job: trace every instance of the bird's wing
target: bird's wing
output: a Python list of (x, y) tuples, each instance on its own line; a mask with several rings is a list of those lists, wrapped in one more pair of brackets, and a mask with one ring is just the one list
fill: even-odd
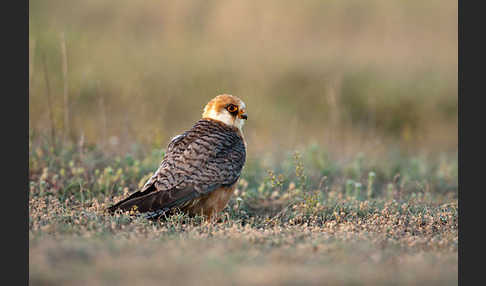
[(111, 212), (117, 209), (127, 210), (135, 206), (141, 212), (168, 209), (182, 206), (187, 202), (202, 195), (207, 194), (219, 187), (233, 184), (239, 177), (246, 158), (245, 146), (242, 137), (232, 128), (211, 120), (202, 120), (197, 122), (192, 129), (173, 139), (169, 145), (160, 167), (139, 192), (133, 194), (110, 208)]
[[(163, 169), (168, 167), (168, 162), (174, 160), (174, 158), (178, 156), (179, 152), (177, 151), (173, 151), (175, 150), (175, 146), (177, 146), (181, 143), (182, 139), (184, 139), (188, 132), (184, 133), (176, 136), (172, 139), (167, 148), (166, 152), (159, 168), (154, 174), (144, 185), (140, 191), (141, 192), (143, 193), (149, 191), (153, 188), (154, 183), (160, 178), (160, 173), (163, 172)], [(179, 182), (178, 181), (173, 183), (173, 185), (177, 184)], [(183, 147), (183, 145), (178, 147), (179, 148)], [(182, 178), (178, 178), (179, 180)]]

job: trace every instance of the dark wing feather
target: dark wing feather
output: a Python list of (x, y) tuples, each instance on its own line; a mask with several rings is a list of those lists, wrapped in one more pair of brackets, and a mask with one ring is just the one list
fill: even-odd
[(176, 137), (170, 142), (163, 160), (159, 168), (140, 191), (136, 192), (108, 209), (112, 211), (118, 209), (127, 210), (135, 206), (141, 212), (175, 208), (182, 206), (187, 202), (212, 191), (222, 186), (229, 186), (238, 180), (245, 161), (246, 153), (245, 146), (242, 138), (238, 133), (236, 129), (212, 120), (202, 119), (195, 124), (192, 129)]
[[(171, 154), (172, 151), (175, 145), (179, 143), (184, 136), (185, 136), (187, 132), (185, 133), (174, 137), (169, 144), (160, 167), (148, 181), (144, 185), (141, 190), (134, 193), (112, 206), (107, 209), (112, 212), (121, 207), (128, 204), (125, 204), (130, 201), (132, 205), (136, 205), (139, 202), (147, 198), (147, 195), (157, 190), (153, 184), (157, 181), (160, 170), (165, 161), (169, 158), (167, 154)], [(137, 201), (133, 199), (139, 198)], [(126, 208), (121, 209), (127, 209)]]

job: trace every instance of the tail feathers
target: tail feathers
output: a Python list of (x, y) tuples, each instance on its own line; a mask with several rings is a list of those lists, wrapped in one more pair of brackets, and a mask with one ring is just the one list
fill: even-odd
[(112, 213), (119, 209), (125, 211), (130, 210), (134, 208), (141, 213), (148, 212), (161, 211), (165, 212), (173, 208), (177, 208), (182, 206), (187, 202), (201, 196), (201, 193), (195, 191), (193, 187), (188, 187), (188, 188), (177, 190), (175, 192), (167, 191), (148, 191), (134, 193), (125, 199), (108, 208), (108, 211)]
[(157, 192), (151, 193), (137, 191), (139, 192), (136, 192), (112, 206), (108, 208), (108, 211), (112, 213), (119, 209), (120, 210), (125, 211), (130, 210), (135, 207), (138, 211), (143, 212), (150, 210), (154, 200), (158, 193)]

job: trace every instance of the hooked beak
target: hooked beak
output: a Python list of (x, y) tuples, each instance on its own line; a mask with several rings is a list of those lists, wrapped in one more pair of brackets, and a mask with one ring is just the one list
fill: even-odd
[(247, 117), (247, 113), (243, 113), (239, 115), (240, 119), (242, 119), (247, 120), (248, 116)]

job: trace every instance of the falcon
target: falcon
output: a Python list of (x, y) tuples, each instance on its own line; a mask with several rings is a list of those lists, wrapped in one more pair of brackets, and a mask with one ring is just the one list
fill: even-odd
[(173, 138), (169, 144), (160, 166), (142, 188), (109, 208), (109, 212), (134, 210), (145, 214), (147, 218), (155, 219), (165, 215), (169, 215), (178, 210), (191, 215), (203, 215), (209, 220), (214, 219), (225, 208), (235, 189), (246, 159), (246, 143), (242, 131), (243, 126), (247, 116), (245, 103), (237, 97), (227, 94), (215, 96), (205, 107), (201, 119), (195, 123), (191, 129)]

